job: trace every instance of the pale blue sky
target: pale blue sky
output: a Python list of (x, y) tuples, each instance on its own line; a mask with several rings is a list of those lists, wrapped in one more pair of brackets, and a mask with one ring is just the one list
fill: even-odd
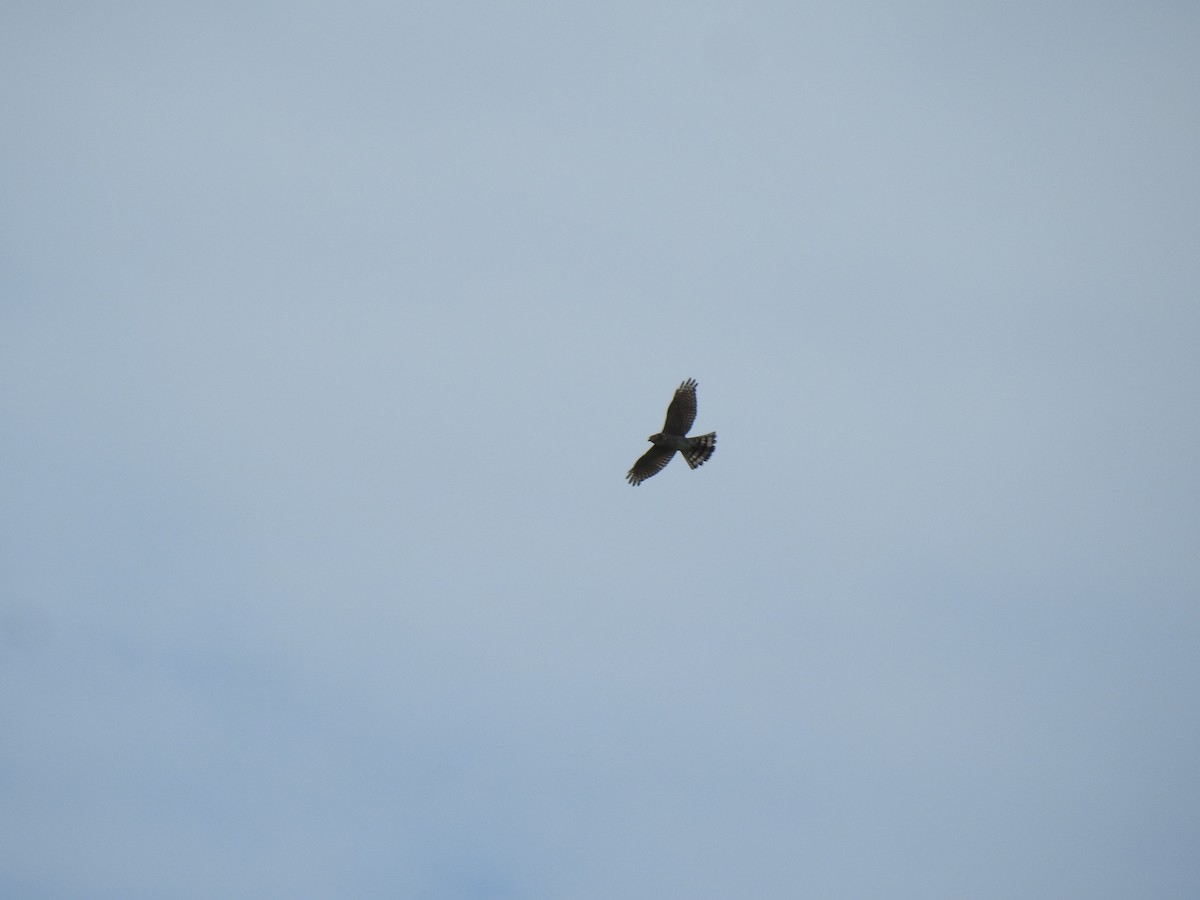
[[(1196, 897), (1200, 892), (1200, 87), (1200, 7), (1184, 3), (531, 3), (7, 4), (0, 17), (0, 803), (0, 896), (17, 898), (416, 897), (437, 900), (790, 897), (835, 898)], [(700, 381), (698, 429), (720, 433), (717, 455), (695, 473), (679, 461), (636, 490), (623, 479), (685, 377)]]

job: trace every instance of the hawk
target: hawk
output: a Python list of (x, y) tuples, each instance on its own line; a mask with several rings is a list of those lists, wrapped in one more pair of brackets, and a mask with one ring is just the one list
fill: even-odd
[(681, 384), (669, 406), (662, 432), (649, 436), (648, 440), (655, 445), (633, 465), (626, 477), (630, 484), (636, 486), (659, 472), (670, 462), (676, 451), (681, 451), (688, 465), (695, 470), (709, 459), (715, 450), (716, 432), (692, 437), (686, 436), (693, 424), (697, 413), (696, 381), (689, 378)]

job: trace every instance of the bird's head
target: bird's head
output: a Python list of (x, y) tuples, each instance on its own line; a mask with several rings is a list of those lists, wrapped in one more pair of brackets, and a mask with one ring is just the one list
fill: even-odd
[(649, 436), (647, 439), (650, 442), (654, 443), (658, 443), (660, 439), (662, 439), (664, 435), (660, 432)]

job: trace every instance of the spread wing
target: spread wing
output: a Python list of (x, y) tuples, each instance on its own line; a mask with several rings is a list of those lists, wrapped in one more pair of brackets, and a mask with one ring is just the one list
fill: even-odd
[(674, 397), (669, 406), (663, 430), (665, 434), (684, 436), (691, 429), (697, 414), (697, 406), (696, 393), (697, 382), (689, 377), (676, 391)]
[(636, 462), (627, 475), (627, 479), (631, 485), (635, 486), (662, 470), (670, 461), (676, 451), (662, 447), (658, 445), (654, 445)]

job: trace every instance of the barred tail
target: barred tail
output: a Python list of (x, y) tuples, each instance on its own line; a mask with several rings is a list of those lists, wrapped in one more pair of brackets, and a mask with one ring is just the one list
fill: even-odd
[(690, 468), (694, 469), (699, 467), (711, 457), (715, 450), (716, 442), (716, 432), (693, 437), (688, 440), (693, 441), (692, 446), (681, 452)]

